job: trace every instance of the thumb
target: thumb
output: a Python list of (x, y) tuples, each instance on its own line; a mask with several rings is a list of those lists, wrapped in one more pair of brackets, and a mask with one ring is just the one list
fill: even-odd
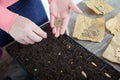
[(71, 1), (70, 6), (70, 8), (74, 11), (79, 14), (82, 13), (82, 12), (73, 1)]

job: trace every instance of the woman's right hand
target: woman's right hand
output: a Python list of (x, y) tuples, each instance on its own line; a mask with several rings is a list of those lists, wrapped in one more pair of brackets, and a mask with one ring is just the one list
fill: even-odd
[(11, 28), (8, 33), (18, 42), (26, 45), (29, 44), (34, 44), (36, 42), (40, 42), (43, 38), (47, 38), (47, 33), (45, 32), (34, 23), (30, 20), (24, 17), (20, 16), (19, 15), (16, 19), (16, 20)]

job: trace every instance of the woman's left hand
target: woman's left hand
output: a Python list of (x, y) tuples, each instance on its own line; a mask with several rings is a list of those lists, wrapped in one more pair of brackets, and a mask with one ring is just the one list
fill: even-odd
[[(68, 24), (70, 16), (70, 11), (71, 9), (77, 13), (80, 14), (82, 11), (77, 7), (73, 1), (74, 0), (51, 0), (50, 5), (50, 26), (51, 24), (52, 31), (55, 36), (55, 37), (59, 37), (59, 36), (64, 34)], [(54, 23), (56, 18), (61, 18), (63, 20), (62, 25), (61, 27), (56, 27)]]

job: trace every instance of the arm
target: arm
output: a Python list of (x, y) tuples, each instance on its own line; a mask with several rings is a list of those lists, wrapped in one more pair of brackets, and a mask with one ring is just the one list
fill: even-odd
[(18, 15), (19, 14), (16, 14), (10, 11), (5, 7), (7, 7), (18, 1), (19, 0), (0, 0), (0, 28), (5, 31), (8, 32), (15, 20)]
[(16, 18), (18, 15), (19, 14), (16, 14), (8, 10), (8, 9), (1, 6), (0, 7), (0, 28), (7, 32), (9, 31)]
[(9, 34), (18, 42), (24, 44), (34, 44), (36, 42), (40, 42), (42, 39), (47, 37), (47, 34), (35, 24), (35, 23), (28, 19), (24, 17), (20, 16), (19, 15), (12, 12), (7, 9), (7, 8), (0, 6), (0, 28), (5, 31)]
[(3, 7), (7, 7), (17, 2), (19, 0), (0, 0), (0, 5)]

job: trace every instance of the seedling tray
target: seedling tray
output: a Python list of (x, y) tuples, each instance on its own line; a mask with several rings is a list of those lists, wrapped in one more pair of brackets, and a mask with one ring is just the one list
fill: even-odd
[(33, 80), (118, 80), (120, 77), (120, 72), (119, 72), (116, 70), (110, 65), (105, 62), (101, 59), (96, 56), (92, 53), (90, 52), (79, 44), (77, 43), (71, 38), (65, 34), (64, 35), (59, 37), (60, 38), (55, 38), (53, 34), (50, 32), (52, 32), (50, 26), (49, 28), (49, 23), (44, 25), (43, 26), (43, 30), (47, 32), (48, 34), (48, 38), (43, 40), (40, 42), (33, 45), (23, 45), (16, 42), (13, 43), (7, 47), (6, 48), (7, 52), (20, 63), (25, 70), (32, 76)]

